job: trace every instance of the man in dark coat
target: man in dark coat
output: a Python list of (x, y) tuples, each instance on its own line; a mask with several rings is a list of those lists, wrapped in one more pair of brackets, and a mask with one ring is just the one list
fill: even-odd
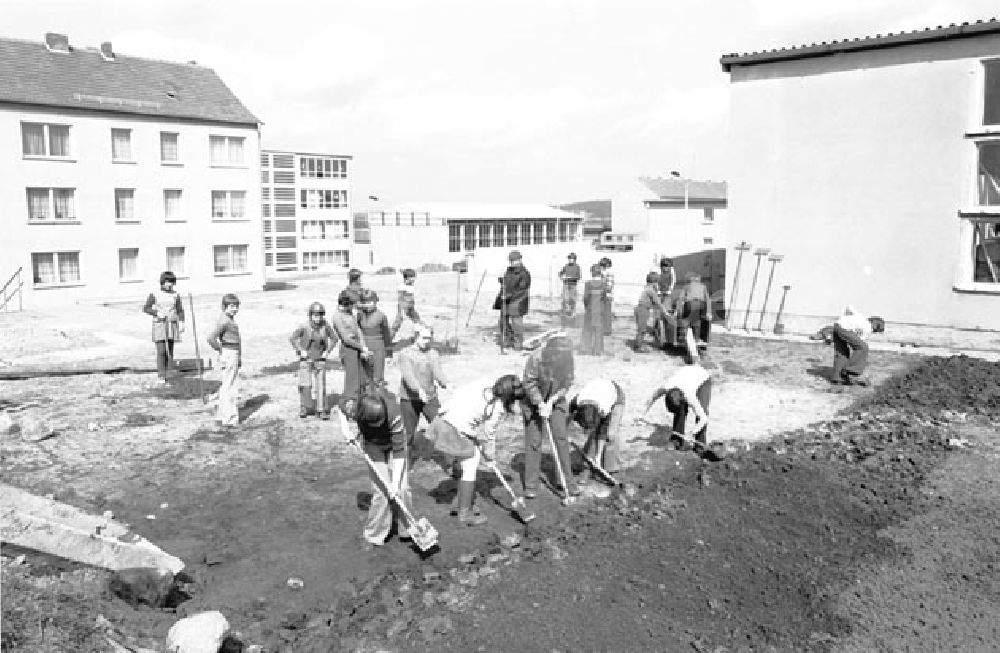
[(501, 279), (501, 289), (496, 308), (501, 309), (500, 336), (504, 345), (521, 350), (524, 337), (523, 316), (527, 314), (529, 307), (531, 275), (523, 265), (521, 253), (514, 249), (509, 255), (509, 266)]
[(580, 267), (577, 263), (577, 258), (575, 253), (569, 253), (567, 263), (561, 270), (559, 276), (563, 284), (562, 295), (562, 316), (565, 318), (571, 318), (575, 315), (577, 298), (577, 286), (582, 277), (582, 273)]

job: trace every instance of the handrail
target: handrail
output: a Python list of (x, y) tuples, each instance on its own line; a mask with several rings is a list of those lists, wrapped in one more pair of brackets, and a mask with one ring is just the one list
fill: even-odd
[[(24, 285), (21, 276), (23, 270), (23, 266), (18, 268), (4, 284), (0, 290), (0, 310), (4, 311), (8, 310), (8, 304), (16, 292), (18, 300), (18, 311), (23, 310), (23, 294), (22, 289)], [(15, 279), (17, 283), (12, 292), (8, 296), (8, 289)]]

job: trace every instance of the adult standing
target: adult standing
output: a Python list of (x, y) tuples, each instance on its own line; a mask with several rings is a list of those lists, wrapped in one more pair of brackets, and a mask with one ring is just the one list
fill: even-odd
[(660, 321), (666, 317), (667, 310), (660, 298), (658, 282), (658, 273), (651, 272), (646, 275), (646, 283), (641, 294), (634, 311), (636, 323), (635, 351), (642, 353), (650, 351), (644, 341), (645, 334), (651, 331), (655, 332), (658, 328)]
[(398, 364), (400, 375), (399, 393), (401, 414), (409, 445), (412, 449), (416, 429), (422, 414), (430, 425), (441, 409), (437, 388), (447, 388), (447, 380), (443, 372), (438, 352), (430, 348), (433, 332), (430, 326), (418, 325), (413, 344), (403, 349), (398, 356)]
[(501, 333), (502, 343), (520, 351), (523, 345), (524, 335), (523, 318), (529, 311), (531, 278), (529, 271), (524, 267), (520, 251), (514, 250), (508, 255), (509, 265), (501, 281), (500, 305), (501, 313)]
[(149, 294), (142, 311), (153, 317), (152, 330), (152, 340), (156, 348), (156, 363), (159, 380), (163, 383), (167, 383), (168, 368), (173, 359), (174, 343), (180, 341), (180, 335), (184, 330), (185, 313), (180, 295), (175, 291), (176, 275), (171, 271), (164, 271), (159, 278), (160, 289)]
[(611, 271), (612, 263), (611, 259), (607, 257), (602, 257), (599, 262), (602, 271), (602, 275), (607, 291), (604, 301), (603, 322), (604, 335), (609, 336), (612, 334), (613, 305), (614, 281), (614, 275)]
[(574, 379), (574, 362), (572, 352), (572, 343), (565, 335), (549, 338), (542, 347), (532, 352), (526, 362), (522, 381), (525, 396), (520, 405), (524, 421), (525, 455), (523, 484), (525, 498), (533, 498), (537, 495), (540, 472), (541, 451), (550, 429), (556, 450), (552, 452), (561, 466), (567, 487), (557, 488), (572, 495), (579, 495), (580, 491), (571, 471), (567, 433), (568, 412), (566, 396)]
[(351, 306), (352, 310), (361, 302), (361, 294), (363, 287), (361, 281), (362, 273), (359, 269), (353, 268), (348, 271), (348, 284), (342, 292), (346, 292), (351, 301)]
[(338, 297), (338, 311), (332, 315), (330, 322), (340, 342), (340, 359), (344, 369), (345, 377), (342, 397), (355, 397), (360, 394), (361, 386), (361, 372), (360, 367), (363, 361), (367, 362), (371, 357), (353, 312), (354, 303), (350, 294), (344, 289)]
[(582, 273), (580, 267), (577, 263), (577, 258), (575, 253), (570, 253), (567, 257), (567, 262), (559, 272), (559, 276), (563, 285), (562, 289), (561, 306), (563, 318), (572, 318), (575, 314), (577, 298), (577, 286), (582, 277)]

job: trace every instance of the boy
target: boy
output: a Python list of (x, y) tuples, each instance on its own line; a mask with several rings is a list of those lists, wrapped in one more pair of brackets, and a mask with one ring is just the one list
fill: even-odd
[(238, 374), (242, 360), (242, 345), (238, 326), (234, 319), (240, 307), (240, 300), (236, 295), (231, 293), (223, 296), (221, 303), (222, 313), (207, 338), (207, 342), (219, 355), (219, 365), (221, 377), (221, 384), (218, 392), (217, 419), (223, 427), (236, 427), (239, 423), (239, 414), (238, 403), (239, 395)]
[(294, 330), (289, 339), (299, 359), (298, 385), (300, 397), (300, 405), (299, 418), (305, 418), (313, 408), (315, 413), (325, 420), (329, 420), (330, 412), (326, 404), (326, 360), (338, 341), (336, 334), (325, 318), (325, 308), (320, 302), (314, 302), (308, 309), (308, 322)]
[(562, 296), (562, 315), (564, 323), (575, 315), (577, 296), (577, 285), (583, 276), (580, 267), (577, 263), (577, 258), (575, 253), (570, 253), (567, 258), (567, 263), (558, 274), (563, 283)]
[(402, 276), (403, 280), (397, 291), (397, 312), (391, 330), (391, 337), (393, 341), (405, 318), (411, 320), (416, 326), (420, 321), (420, 317), (415, 308), (415, 284), (416, 272), (411, 268), (407, 268), (402, 271)]
[(437, 388), (447, 388), (447, 380), (444, 376), (438, 352), (429, 347), (434, 333), (430, 327), (420, 324), (416, 330), (414, 343), (400, 352), (398, 362), (401, 379), (399, 389), (400, 407), (409, 445), (412, 449), (416, 429), (422, 414), (430, 425), (440, 411)]
[(383, 312), (377, 308), (378, 295), (372, 290), (364, 288), (360, 294), (360, 301), (358, 305), (357, 322), (364, 342), (370, 354), (367, 361), (368, 365), (363, 366), (362, 383), (373, 383), (377, 385), (384, 385), (384, 372), (387, 349), (391, 347), (392, 339), (387, 318)]
[(582, 353), (590, 355), (603, 355), (604, 321), (604, 313), (606, 305), (607, 287), (602, 276), (602, 269), (599, 264), (595, 264), (590, 267), (591, 277), (585, 284), (583, 297), (585, 312), (582, 334)]
[(703, 349), (707, 347), (710, 336), (713, 311), (711, 297), (707, 288), (702, 282), (700, 275), (692, 273), (688, 275), (688, 284), (681, 290), (676, 304), (680, 318), (688, 320), (690, 327), (696, 335), (699, 348)]
[(676, 271), (673, 265), (672, 259), (663, 256), (660, 261), (660, 271), (658, 279), (658, 285), (661, 301), (666, 305), (676, 284)]
[(636, 322), (635, 352), (644, 353), (650, 351), (643, 340), (646, 332), (655, 331), (658, 327), (661, 317), (666, 315), (667, 311), (660, 298), (659, 285), (658, 286), (659, 276), (656, 272), (649, 272), (646, 277), (646, 285), (643, 290), (634, 311)]
[[(520, 405), (524, 421), (525, 455), (523, 484), (525, 498), (537, 497), (542, 447), (549, 442), (548, 434), (550, 430), (556, 450), (552, 452), (563, 472), (567, 487), (557, 487), (570, 495), (580, 495), (580, 490), (572, 475), (566, 431), (567, 419), (566, 395), (574, 380), (574, 365), (571, 340), (564, 336), (557, 336), (550, 339), (541, 347), (530, 354), (525, 365), (522, 383), (525, 396)], [(555, 485), (559, 484), (560, 474), (556, 473)]]
[[(610, 474), (619, 473), (620, 427), (625, 405), (625, 395), (618, 383), (608, 379), (595, 379), (588, 382), (571, 397), (568, 409), (570, 418), (578, 424), (588, 437), (583, 451)], [(580, 482), (587, 482), (591, 477), (589, 467), (580, 475)]]
[(524, 333), (523, 317), (527, 314), (530, 306), (530, 296), (531, 276), (528, 270), (524, 267), (521, 253), (515, 249), (508, 255), (509, 265), (501, 279), (501, 290), (494, 307), (501, 310), (500, 330), (501, 346), (507, 346), (519, 351), (523, 347)]
[[(344, 398), (338, 413), (342, 435), (351, 439), (361, 437), (364, 451), (372, 463), (369, 473), (372, 489), (372, 497), (367, 522), (363, 529), (366, 550), (385, 544), (395, 519), (400, 540), (407, 538), (402, 533), (409, 533), (408, 524), (405, 530), (400, 528), (402, 520), (389, 499), (389, 489), (382, 485), (379, 476), (391, 483), (401, 500), (409, 510), (412, 505), (407, 471), (405, 433), (395, 397), (383, 388), (367, 390), (358, 396)], [(354, 435), (348, 420), (355, 420), (358, 434)]]
[(602, 257), (599, 262), (602, 272), (602, 277), (605, 283), (606, 289), (606, 297), (604, 301), (604, 307), (602, 315), (604, 335), (610, 336), (612, 332), (613, 306), (614, 276), (611, 271), (612, 261), (607, 257)]
[(844, 314), (833, 324), (832, 339), (835, 351), (831, 383), (836, 384), (868, 386), (868, 382), (862, 375), (866, 367), (869, 348), (866, 341), (873, 333), (884, 333), (884, 319), (877, 317), (867, 318), (849, 305), (845, 309)]
[(360, 301), (360, 294), (363, 289), (361, 283), (362, 272), (355, 268), (349, 269), (348, 276), (349, 284), (342, 292), (347, 293), (351, 301), (351, 309), (353, 310)]
[(338, 310), (331, 319), (331, 324), (340, 342), (340, 348), (339, 357), (344, 369), (345, 378), (342, 397), (357, 397), (361, 389), (361, 362), (369, 360), (370, 355), (353, 312), (354, 303), (350, 294), (347, 290), (343, 290), (338, 297)]
[[(660, 396), (664, 397), (665, 407), (673, 416), (672, 432), (683, 435), (694, 436), (696, 440), (695, 449), (701, 456), (707, 453), (707, 441), (708, 409), (711, 396), (711, 379), (707, 370), (697, 363), (685, 365), (673, 373), (662, 386), (656, 389), (646, 404), (641, 420)], [(694, 413), (694, 424), (686, 430), (686, 420), (689, 410)]]
[(152, 330), (152, 339), (156, 348), (156, 359), (158, 376), (161, 383), (167, 383), (168, 369), (173, 360), (174, 343), (180, 341), (180, 335), (184, 330), (185, 316), (181, 297), (174, 289), (177, 280), (173, 271), (165, 271), (159, 276), (160, 290), (150, 293), (142, 310), (153, 317)]

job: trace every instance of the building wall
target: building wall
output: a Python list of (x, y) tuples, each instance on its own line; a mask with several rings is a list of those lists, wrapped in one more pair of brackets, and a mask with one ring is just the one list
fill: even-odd
[[(714, 202), (710, 203), (690, 202), (686, 209), (683, 204), (670, 205), (654, 204), (648, 209), (649, 225), (646, 240), (657, 248), (674, 256), (718, 247), (725, 245), (726, 211), (725, 202)], [(711, 218), (706, 217), (706, 208), (710, 211)]]
[[(957, 211), (976, 202), (976, 142), (965, 134), (982, 131), (982, 58), (1000, 56), (1000, 38), (991, 36), (731, 69), (731, 128), (733, 167), (728, 196), (734, 218), (727, 235), (729, 252), (740, 240), (785, 255), (776, 272), (775, 286), (791, 285), (784, 322), (794, 329), (796, 319), (833, 318), (849, 303), (868, 314), (880, 314), (890, 321), (962, 327), (1000, 328), (1000, 297), (994, 292), (959, 292), (970, 287), (971, 238)], [(754, 258), (744, 256), (735, 318), (745, 310)], [(750, 313), (760, 310), (766, 266)], [(732, 287), (736, 261), (728, 265), (727, 287)], [(769, 314), (777, 303), (773, 292)]]
[[(351, 162), (349, 157), (317, 154), (307, 154), (265, 149), (261, 156), (262, 215), (264, 232), (265, 272), (269, 278), (305, 272), (339, 269), (351, 267), (352, 214), (350, 209), (352, 197), (350, 181)], [(319, 162), (335, 164), (344, 176), (326, 177), (312, 176), (309, 164)], [(335, 197), (333, 205), (314, 202), (318, 192), (324, 192), (324, 198)], [(303, 176), (303, 160), (307, 164)], [(307, 199), (303, 203), (303, 191)]]
[[(166, 268), (166, 247), (185, 247), (185, 269), (179, 289), (201, 292), (221, 292), (260, 288), (263, 283), (263, 259), (260, 244), (259, 135), (255, 126), (213, 125), (93, 111), (53, 111), (0, 104), (0, 217), (4, 233), (0, 241), (0, 284), (20, 266), (24, 267), (24, 302), (26, 307), (86, 299), (141, 298), (157, 286), (158, 275)], [(22, 122), (70, 124), (70, 156), (65, 160), (33, 159), (22, 155)], [(43, 224), (30, 222), (26, 189), (30, 187), (74, 188), (75, 223)], [(33, 282), (32, 252), (79, 251), (80, 281), (45, 288)], [(209, 135), (244, 137), (244, 165), (223, 167), (210, 165)], [(245, 190), (245, 216), (237, 220), (217, 220), (212, 217), (212, 190)], [(247, 245), (246, 269), (238, 273), (217, 274), (214, 268), (213, 245)], [(131, 129), (132, 163), (113, 163), (111, 129)], [(179, 165), (164, 165), (160, 160), (160, 131), (178, 133)], [(115, 188), (134, 189), (134, 219), (127, 222), (116, 220)], [(119, 279), (119, 248), (138, 248), (138, 274), (136, 280)], [(163, 189), (181, 189), (182, 212), (177, 221), (166, 221)]]

